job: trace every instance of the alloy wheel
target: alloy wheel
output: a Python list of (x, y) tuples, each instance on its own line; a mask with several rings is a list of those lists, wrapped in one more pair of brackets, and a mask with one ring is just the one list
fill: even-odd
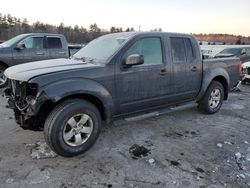
[(94, 125), (93, 122), (92, 118), (88, 115), (83, 113), (82, 114), (78, 114), (74, 116), (69, 119), (64, 127), (63, 134), (63, 136), (64, 142), (70, 146), (75, 146), (73, 147), (79, 146), (86, 142), (89, 138), (92, 133)]
[(220, 103), (221, 97), (221, 93), (220, 89), (216, 88), (213, 90), (212, 91), (210, 95), (209, 102), (209, 104), (210, 108), (214, 109), (218, 107)]

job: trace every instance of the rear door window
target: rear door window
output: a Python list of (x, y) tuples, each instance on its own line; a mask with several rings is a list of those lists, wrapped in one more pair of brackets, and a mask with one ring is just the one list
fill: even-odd
[(171, 37), (170, 39), (171, 47), (171, 51), (174, 64), (175, 63), (181, 62), (185, 62), (186, 61), (185, 46), (184, 40), (183, 38), (175, 37)]
[(55, 48), (59, 49), (62, 48), (62, 43), (60, 38), (56, 37), (47, 37), (47, 48), (51, 48), (49, 49), (54, 48), (55, 50)]
[(194, 59), (194, 53), (191, 41), (189, 38), (184, 38), (186, 51), (186, 57), (187, 61), (190, 61)]

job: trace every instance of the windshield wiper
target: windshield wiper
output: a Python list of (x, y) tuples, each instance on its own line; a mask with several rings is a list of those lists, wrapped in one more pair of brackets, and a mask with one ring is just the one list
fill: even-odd
[(83, 57), (79, 58), (77, 57), (73, 57), (73, 59), (78, 60), (80, 60), (85, 63), (88, 63), (95, 64), (93, 63), (94, 59), (94, 58)]
[(86, 62), (86, 57), (80, 57), (82, 58), (74, 57), (75, 56), (71, 57), (75, 60), (81, 60), (82, 62)]

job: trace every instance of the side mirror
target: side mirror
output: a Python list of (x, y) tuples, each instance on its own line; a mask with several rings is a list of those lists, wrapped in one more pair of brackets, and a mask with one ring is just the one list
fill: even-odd
[(15, 48), (17, 50), (21, 50), (25, 49), (25, 44), (17, 44)]
[(142, 55), (137, 54), (133, 54), (129, 56), (126, 58), (125, 65), (125, 67), (130, 67), (135, 65), (139, 65), (144, 63), (144, 56)]

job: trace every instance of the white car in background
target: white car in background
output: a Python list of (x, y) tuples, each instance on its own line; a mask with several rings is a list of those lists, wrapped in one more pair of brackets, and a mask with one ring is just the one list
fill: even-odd
[(246, 84), (246, 82), (250, 82), (250, 61), (248, 62), (246, 62), (242, 64), (242, 84)]
[(209, 49), (202, 49), (201, 52), (203, 56), (204, 59), (208, 59), (213, 57), (212, 56), (213, 51)]

